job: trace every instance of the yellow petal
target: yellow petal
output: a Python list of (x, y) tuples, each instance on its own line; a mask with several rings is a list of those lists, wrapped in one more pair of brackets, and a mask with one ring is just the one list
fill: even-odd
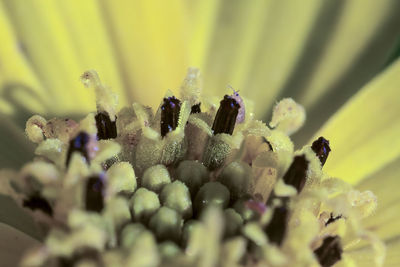
[(226, 93), (228, 84), (232, 85), (236, 90), (240, 90), (245, 97), (258, 101), (262, 104), (256, 106), (256, 115), (261, 116), (263, 112), (270, 109), (280, 89), (289, 76), (291, 70), (303, 51), (304, 46), (316, 17), (323, 2), (314, 0), (300, 1), (259, 1), (236, 1), (223, 7), (219, 16), (205, 69), (203, 70), (205, 83), (205, 92), (215, 95), (217, 90), (222, 94)]
[(204, 65), (209, 51), (209, 47), (212, 40), (213, 33), (221, 5), (222, 1), (208, 0), (197, 1), (195, 0), (185, 0), (187, 11), (187, 17), (191, 19), (187, 20), (190, 29), (188, 33), (190, 37), (189, 40), (189, 48), (190, 65), (199, 68), (202, 72), (205, 67)]
[(17, 266), (25, 252), (30, 248), (36, 245), (41, 244), (38, 241), (27, 235), (5, 224), (0, 223), (0, 237), (1, 235), (0, 244), (0, 257), (2, 266)]
[(397, 193), (400, 186), (399, 172), (400, 174), (400, 158), (397, 158), (395, 161), (385, 166), (380, 170), (362, 181), (357, 187), (361, 191), (369, 189), (372, 190), (378, 199), (378, 208), (375, 213), (363, 221), (363, 225), (368, 229), (375, 232), (381, 239), (386, 240), (398, 235), (400, 236), (400, 228), (398, 223), (400, 220), (400, 215), (398, 211), (400, 210), (400, 195)]
[(398, 78), (400, 74), (400, 59), (389, 67), (347, 102), (340, 111), (327, 122), (313, 139), (321, 135), (330, 140), (332, 151), (324, 167), (325, 171), (330, 175), (335, 177), (339, 177), (351, 183), (356, 183), (368, 175), (378, 170), (386, 164), (392, 161), (400, 155), (400, 140), (397, 135), (400, 131), (400, 106), (398, 102), (399, 97), (400, 79)]
[[(68, 28), (60, 17), (60, 11), (55, 1), (20, 1), (16, 1), (4, 1), (6, 8), (22, 46), (25, 50), (30, 61), (38, 76), (48, 91), (48, 95), (52, 100), (58, 104), (59, 109), (63, 109), (70, 112), (77, 111), (87, 111), (83, 105), (85, 103), (84, 99), (90, 93), (82, 91), (77, 78), (82, 71), (77, 62), (77, 56), (74, 52), (71, 41), (67, 33)], [(46, 8), (42, 8), (45, 4)]]
[[(354, 72), (355, 67), (364, 69), (363, 73), (358, 72), (353, 78), (354, 81), (363, 77), (364, 81), (380, 68), (386, 59), (387, 55), (387, 50), (390, 49), (397, 35), (387, 28), (396, 27), (398, 21), (392, 19), (398, 15), (399, 2), (394, 0), (385, 0), (377, 2), (358, 0), (355, 1), (345, 1), (343, 5), (339, 7), (338, 15), (335, 21), (332, 22), (333, 27), (326, 38), (329, 40), (326, 44), (318, 58), (313, 58), (314, 61), (311, 66), (316, 66), (311, 68), (312, 74), (308, 81), (302, 84), (302, 89), (298, 101), (307, 108), (310, 108), (316, 101), (330, 90), (339, 88), (335, 87), (335, 83), (341, 79), (345, 78), (350, 71)], [(379, 38), (383, 39), (377, 50), (375, 43), (378, 33), (380, 33)], [(362, 66), (354, 66), (362, 57), (368, 59), (365, 59)], [(389, 33), (383, 37), (381, 32), (386, 31)], [(370, 54), (363, 54), (368, 50)]]
[[(345, 262), (341, 262), (337, 265), (338, 267), (345, 266), (352, 266), (375, 267), (374, 260), (374, 254), (372, 249), (369, 245), (368, 247), (364, 247), (359, 249), (349, 251), (345, 251), (344, 256), (347, 260), (353, 261), (354, 265), (345, 265)], [(395, 267), (400, 266), (400, 253), (399, 255), (400, 247), (400, 237), (396, 236), (386, 242), (386, 255), (384, 263), (384, 267)]]
[(29, 62), (22, 52), (22, 48), (15, 35), (10, 21), (2, 2), (0, 2), (0, 39), (2, 42), (0, 48), (0, 112), (8, 114), (12, 114), (16, 112), (28, 111), (33, 112), (38, 112), (42, 113), (47, 110), (52, 110), (53, 106), (51, 105), (49, 99), (45, 98), (45, 93), (42, 86), (39, 82), (33, 71)]
[(118, 56), (124, 70), (124, 76), (135, 100), (146, 105), (157, 106), (164, 92), (168, 89), (178, 89), (188, 67), (188, 48), (186, 37), (187, 29), (186, 16), (184, 1), (165, 1), (161, 0), (153, 1), (126, 1), (118, 0), (116, 1), (104, 1), (104, 11), (110, 23), (110, 27), (119, 52)]
[(106, 28), (102, 23), (101, 11), (97, 3), (93, 1), (69, 1), (65, 3), (50, 1), (39, 2), (33, 1), (18, 1), (5, 1), (5, 6), (20, 42), (33, 69), (46, 89), (47, 99), (57, 107), (54, 111), (58, 114), (85, 112), (95, 110), (94, 92), (83, 88), (79, 81), (79, 75), (89, 67), (97, 69), (104, 78), (104, 83), (112, 85), (122, 98), (121, 105), (125, 104), (124, 89), (119, 77), (111, 44), (108, 38)]

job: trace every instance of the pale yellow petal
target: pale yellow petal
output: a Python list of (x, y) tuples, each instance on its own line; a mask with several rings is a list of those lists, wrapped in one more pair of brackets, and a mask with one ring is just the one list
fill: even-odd
[(2, 43), (0, 47), (0, 111), (9, 115), (26, 110), (33, 112), (37, 112), (42, 113), (47, 110), (51, 110), (54, 108), (45, 94), (43, 87), (38, 80), (29, 62), (25, 56), (15, 34), (7, 13), (2, 2), (0, 2), (0, 39)]
[[(60, 18), (60, 11), (54, 1), (18, 1), (5, 1), (4, 3), (11, 19), (20, 42), (38, 76), (48, 90), (48, 94), (51, 99), (58, 104), (58, 108), (70, 112), (78, 110), (83, 111), (85, 102), (82, 97), (76, 97), (79, 93), (79, 82), (76, 77), (79, 77), (81, 71), (77, 62), (77, 58), (73, 50), (72, 43), (68, 37), (67, 30), (63, 22)], [(88, 93), (82, 92), (82, 96), (87, 96)]]
[(103, 9), (106, 17), (110, 22), (112, 35), (116, 43), (116, 47), (119, 52), (118, 56), (124, 70), (124, 75), (135, 101), (155, 107), (159, 104), (161, 98), (167, 89), (173, 89), (177, 92), (188, 67), (188, 62), (187, 27), (184, 1), (173, 0), (173, 1), (154, 0), (150, 1), (118, 1), (103, 1), (104, 7)]
[[(367, 246), (356, 250), (345, 251), (344, 256), (347, 260), (347, 262), (351, 262), (355, 265), (346, 265), (343, 261), (337, 264), (338, 267), (346, 266), (354, 266), (377, 267), (374, 263), (374, 253), (371, 247)], [(396, 236), (386, 242), (386, 255), (383, 267), (395, 267), (400, 266), (400, 237)]]
[(222, 5), (222, 1), (208, 0), (196, 1), (198, 0), (186, 0), (187, 19), (187, 23), (189, 24), (188, 36), (189, 34), (189, 61), (191, 66), (196, 67), (203, 71), (206, 59), (209, 52), (209, 48), (212, 38), (217, 19), (219, 13), (219, 9)]
[(236, 90), (241, 90), (241, 94), (260, 103), (256, 108), (256, 113), (259, 117), (266, 111), (270, 109), (280, 89), (288, 78), (291, 70), (303, 51), (304, 45), (323, 2), (312, 0), (305, 1), (241, 1), (227, 2), (221, 10), (215, 30), (206, 66), (204, 70), (205, 90), (208, 94), (223, 94), (229, 92), (226, 85), (231, 84)]
[[(384, 0), (380, 1), (368, 0), (354, 0), (352, 1), (345, 1), (340, 11), (331, 31), (327, 37), (328, 41), (322, 52), (313, 64), (312, 73), (307, 82), (303, 85), (298, 101), (307, 108), (310, 108), (316, 101), (330, 90), (335, 89), (341, 89), (334, 87), (336, 82), (347, 75), (350, 71), (354, 71), (354, 64), (358, 62), (362, 57), (370, 59), (373, 63), (371, 67), (365, 67), (368, 61), (364, 62), (364, 66), (356, 66), (363, 69), (365, 73), (360, 73), (352, 79), (356, 80), (361, 77), (365, 80), (382, 66), (387, 58), (388, 52), (397, 35), (394, 31), (400, 32), (396, 29), (399, 22), (398, 18), (399, 2), (395, 0)], [(377, 39), (377, 35), (385, 31), (390, 32), (378, 48), (374, 43)], [(369, 49), (371, 54), (362, 54)], [(394, 29), (388, 31), (388, 25)], [(379, 56), (371, 55), (376, 52)], [(375, 46), (374, 50), (371, 49), (374, 44)], [(381, 34), (378, 38), (382, 38)]]
[(400, 236), (400, 229), (399, 225), (400, 217), (400, 195), (398, 194), (400, 185), (400, 158), (397, 158), (396, 160), (385, 166), (377, 172), (369, 176), (356, 186), (360, 191), (369, 190), (374, 192), (378, 199), (378, 207), (375, 213), (363, 221), (363, 225), (369, 230), (374, 231), (383, 241), (391, 238), (394, 236)]
[(16, 266), (20, 263), (21, 258), (28, 249), (36, 245), (41, 245), (38, 241), (27, 235), (5, 224), (0, 223), (0, 257), (2, 266)]
[[(105, 21), (102, 13), (101, 6), (96, 0), (71, 0), (69, 1), (57, 1), (60, 11), (60, 15), (65, 21), (65, 26), (68, 30), (68, 34), (72, 43), (80, 68), (80, 73), (90, 69), (96, 70), (99, 74), (101, 79), (106, 85), (111, 87), (111, 90), (119, 96), (119, 107), (123, 107), (127, 105), (132, 101), (129, 98), (129, 91), (125, 88), (121, 79), (119, 66), (117, 65), (116, 54), (113, 47), (113, 41), (108, 34)], [(78, 80), (75, 77), (74, 81)]]
[(400, 140), (398, 137), (400, 130), (400, 112), (399, 97), (400, 79), (398, 78), (400, 74), (400, 59), (394, 63), (367, 85), (344, 105), (342, 109), (329, 120), (315, 136), (313, 139), (321, 135), (330, 140), (332, 151), (324, 167), (325, 171), (330, 175), (335, 177), (339, 177), (351, 183), (355, 183), (392, 161), (400, 155)]

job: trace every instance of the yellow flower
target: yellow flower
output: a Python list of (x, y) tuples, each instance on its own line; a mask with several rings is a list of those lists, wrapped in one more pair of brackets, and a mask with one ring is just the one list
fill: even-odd
[[(305, 107), (308, 116), (304, 128), (293, 137), (301, 144), (322, 135), (329, 139), (333, 150), (324, 168), (326, 173), (354, 184), (359, 191), (372, 190), (378, 198), (378, 210), (363, 222), (366, 229), (374, 231), (387, 245), (386, 266), (399, 266), (400, 229), (397, 225), (400, 199), (396, 193), (400, 161), (400, 107), (398, 98), (400, 90), (400, 60), (394, 61), (390, 66), (386, 64), (399, 32), (399, 2), (394, 0), (376, 1), (286, 1), (177, 1), (15, 1), (0, 1), (0, 109), (2, 122), (1, 133), (1, 167), (15, 167), (32, 158), (32, 149), (22, 131), (26, 120), (33, 114), (40, 114), (47, 118), (69, 115), (79, 118), (96, 109), (94, 92), (83, 88), (78, 78), (85, 69), (97, 69), (105, 84), (112, 86), (112, 91), (119, 95), (118, 109), (135, 101), (156, 107), (167, 88), (177, 91), (188, 67), (195, 66), (202, 70), (204, 79), (204, 95), (219, 96), (229, 92), (228, 84), (255, 103), (255, 113), (267, 115), (274, 102), (284, 97), (292, 97)], [(1, 236), (1, 259), (10, 259), (10, 265), (34, 240), (26, 234), (33, 235), (30, 218), (18, 211), (6, 197), (1, 196), (0, 206)], [(360, 266), (374, 264), (370, 246), (362, 243), (345, 252)], [(14, 243), (15, 238), (26, 242)]]

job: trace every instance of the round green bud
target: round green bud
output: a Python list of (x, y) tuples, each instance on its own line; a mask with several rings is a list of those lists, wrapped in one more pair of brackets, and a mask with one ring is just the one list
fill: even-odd
[(126, 162), (120, 162), (112, 165), (107, 171), (107, 194), (113, 195), (121, 192), (130, 194), (134, 192), (137, 186), (136, 180), (135, 173), (130, 163)]
[(233, 208), (242, 218), (246, 222), (257, 218), (259, 216), (253, 210), (248, 208), (246, 204), (246, 202), (250, 199), (245, 197), (238, 200), (234, 203)]
[(159, 250), (159, 254), (160, 252), (162, 258), (171, 259), (178, 255), (180, 252), (181, 254), (181, 250), (177, 244), (171, 241), (166, 241), (158, 245)]
[(137, 221), (147, 222), (150, 217), (160, 208), (160, 203), (157, 194), (145, 188), (139, 188), (134, 194), (130, 200), (130, 205), (132, 213), (133, 219)]
[(181, 162), (176, 170), (177, 179), (185, 183), (189, 190), (192, 195), (195, 195), (201, 186), (208, 181), (209, 177), (208, 171), (206, 167), (201, 163), (197, 161), (191, 161), (187, 160)]
[(225, 208), (228, 206), (230, 199), (230, 192), (225, 186), (218, 182), (208, 182), (201, 187), (196, 195), (194, 203), (195, 209), (197, 213), (200, 213), (204, 208), (208, 206), (213, 205), (217, 206), (221, 208)]
[(220, 182), (228, 188), (231, 194), (231, 199), (236, 200), (248, 194), (252, 190), (253, 184), (252, 169), (248, 164), (241, 162), (232, 162), (223, 169), (220, 175), (216, 180)]
[(130, 248), (136, 241), (138, 237), (142, 232), (146, 230), (145, 226), (139, 223), (130, 223), (125, 226), (121, 232), (120, 241), (122, 247), (125, 248)]
[(234, 236), (235, 234), (239, 233), (240, 229), (243, 224), (243, 220), (241, 216), (235, 210), (231, 208), (224, 210), (225, 226), (225, 236), (230, 237), (230, 236)]
[(152, 229), (156, 236), (160, 240), (170, 240), (179, 241), (181, 232), (181, 228), (183, 221), (181, 215), (176, 211), (170, 208), (166, 207), (161, 207), (151, 218), (148, 226)]
[(163, 187), (167, 184), (171, 182), (170, 176), (168, 171), (166, 167), (163, 165), (159, 164), (151, 167), (147, 169), (146, 170), (143, 175), (142, 180), (142, 186), (148, 189), (157, 193), (160, 193)]
[(188, 189), (185, 184), (180, 181), (175, 181), (175, 182), (165, 185), (160, 194), (160, 198), (162, 205), (173, 209), (180, 213), (184, 219), (190, 218), (192, 215), (192, 206), (191, 197)]

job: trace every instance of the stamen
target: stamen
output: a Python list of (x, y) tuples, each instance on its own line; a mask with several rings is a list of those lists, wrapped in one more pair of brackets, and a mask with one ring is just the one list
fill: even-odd
[(66, 165), (68, 168), (70, 160), (72, 156), (73, 152), (77, 152), (81, 153), (82, 156), (85, 157), (86, 161), (89, 162), (89, 157), (87, 149), (87, 146), (90, 140), (90, 138), (88, 134), (84, 132), (80, 132), (75, 138), (70, 141), (67, 156)]
[(34, 194), (27, 199), (25, 200), (23, 200), (23, 206), (28, 208), (32, 210), (34, 210), (38, 209), (51, 216), (53, 215), (53, 210), (52, 208), (46, 199), (37, 194), (38, 193)]
[(97, 130), (97, 134), (98, 140), (100, 140), (116, 138), (117, 136), (116, 120), (112, 121), (111, 120), (107, 112), (99, 112), (95, 117)]
[(225, 95), (223, 100), (220, 102), (220, 106), (215, 117), (214, 122), (212, 128), (214, 135), (221, 133), (224, 133), (232, 135), (235, 125), (236, 120), (240, 106), (235, 99), (230, 96), (226, 95)]
[(330, 237), (326, 237), (323, 241), (323, 244), (317, 249), (314, 252), (318, 260), (322, 267), (328, 267), (333, 265), (341, 259), (341, 255), (343, 251), (342, 249), (340, 237), (338, 236), (328, 236)]
[(320, 160), (323, 167), (325, 163), (331, 150), (329, 146), (329, 141), (325, 139), (325, 138), (321, 136), (315, 141), (313, 143), (311, 147), (318, 157)]
[(266, 228), (266, 233), (271, 243), (275, 244), (279, 246), (280, 246), (284, 238), (286, 232), (286, 228), (288, 219), (288, 210), (286, 205), (284, 205), (280, 207), (276, 207), (273, 212), (273, 214), (271, 220)]
[(178, 124), (179, 116), (181, 105), (181, 101), (173, 96), (172, 97), (164, 98), (163, 100), (163, 104), (161, 107), (161, 136), (163, 137), (169, 132), (175, 130)]
[(299, 156), (296, 156), (293, 161), (283, 178), (283, 181), (288, 185), (294, 186), (297, 190), (299, 194), (300, 193), (304, 186), (306, 181), (306, 174), (308, 167), (308, 162), (303, 154)]
[(97, 176), (94, 176), (87, 179), (86, 188), (85, 200), (86, 210), (90, 211), (101, 212), (104, 206), (103, 193), (104, 187), (104, 183), (101, 177)]
[(201, 113), (201, 104), (199, 101), (199, 103), (192, 106), (191, 109), (191, 113), (189, 114)]

